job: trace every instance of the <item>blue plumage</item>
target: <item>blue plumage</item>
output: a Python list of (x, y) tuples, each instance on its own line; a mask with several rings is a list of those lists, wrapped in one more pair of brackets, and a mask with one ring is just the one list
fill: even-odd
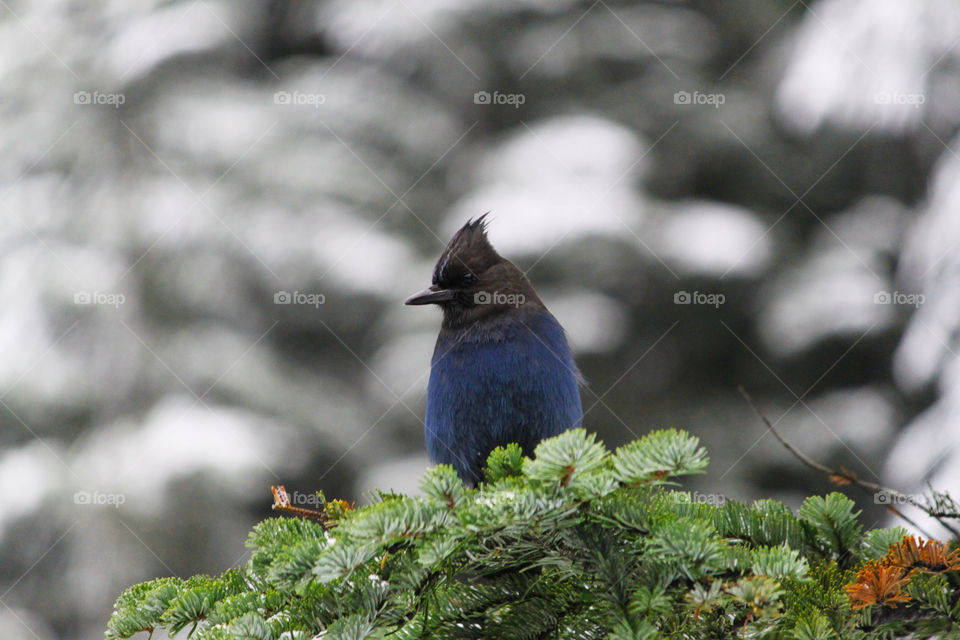
[(544, 306), (521, 271), (494, 251), (487, 240), (482, 218), (463, 227), (452, 239), (437, 264), (432, 287), (408, 299), (407, 304), (439, 304), (444, 312), (444, 320), (434, 353), (428, 390), (425, 434), (428, 451), (433, 462), (452, 464), (466, 484), (474, 485), (482, 478), (482, 469), (492, 449), (516, 441), (529, 456), (540, 440), (581, 425), (582, 411), (578, 388), (579, 376), (562, 327)]

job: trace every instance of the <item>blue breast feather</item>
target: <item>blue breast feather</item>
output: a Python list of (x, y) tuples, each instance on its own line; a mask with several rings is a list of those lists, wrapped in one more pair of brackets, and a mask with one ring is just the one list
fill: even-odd
[(517, 441), (528, 456), (540, 440), (581, 425), (582, 409), (578, 389), (579, 376), (561, 326), (549, 312), (539, 311), (535, 313), (507, 314), (509, 319), (477, 323), (462, 332), (441, 332), (434, 354), (428, 390), (425, 433), (428, 450), (434, 462), (452, 464), (465, 479), (477, 482), (488, 453), (497, 446)]

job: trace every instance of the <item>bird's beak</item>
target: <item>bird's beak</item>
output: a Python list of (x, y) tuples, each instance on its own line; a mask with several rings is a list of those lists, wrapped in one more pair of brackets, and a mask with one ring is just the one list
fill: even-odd
[(448, 289), (442, 289), (435, 286), (432, 286), (409, 297), (404, 303), (406, 305), (417, 305), (434, 304), (452, 300), (455, 296), (455, 291)]

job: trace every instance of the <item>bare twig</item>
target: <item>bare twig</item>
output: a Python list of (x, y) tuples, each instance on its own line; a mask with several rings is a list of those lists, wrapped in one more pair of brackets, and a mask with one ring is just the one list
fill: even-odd
[[(739, 385), (738, 390), (767, 428), (786, 449), (805, 465), (812, 469), (828, 475), (835, 484), (851, 484), (863, 490), (874, 494), (883, 493), (895, 498), (898, 503), (908, 503), (927, 513), (953, 534), (956, 539), (960, 539), (960, 531), (944, 520), (951, 515), (941, 513), (919, 502), (912, 496), (882, 485), (860, 479), (857, 475), (848, 469), (842, 468), (838, 470), (832, 469), (814, 460), (794, 447), (781, 436), (767, 417), (763, 414), (743, 387)], [(919, 525), (904, 514), (892, 504), (886, 504), (887, 509), (923, 533), (927, 537), (933, 539)]]

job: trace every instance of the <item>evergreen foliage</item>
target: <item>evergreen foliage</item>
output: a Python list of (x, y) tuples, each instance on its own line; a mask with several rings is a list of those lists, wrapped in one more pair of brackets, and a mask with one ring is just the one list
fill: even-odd
[(578, 429), (541, 443), (533, 460), (524, 458), (514, 444), (491, 453), (485, 482), (477, 489), (466, 489), (450, 466), (435, 466), (423, 479), (424, 498), (381, 493), (374, 504), (354, 510), (339, 500), (327, 503), (327, 525), (300, 518), (273, 518), (256, 525), (247, 543), (255, 550), (247, 565), (218, 577), (162, 578), (129, 588), (117, 601), (106, 637), (117, 640), (164, 627), (173, 635), (185, 629), (196, 639), (282, 640), (387, 638), (612, 639), (693, 638), (749, 638), (852, 639), (957, 635), (960, 625), (960, 554), (937, 541), (916, 541), (900, 529), (862, 531), (852, 501), (839, 493), (807, 499), (796, 515), (776, 500), (709, 505), (669, 486), (675, 477), (704, 471), (709, 459), (697, 440), (681, 430), (658, 431), (609, 453), (593, 435)]

